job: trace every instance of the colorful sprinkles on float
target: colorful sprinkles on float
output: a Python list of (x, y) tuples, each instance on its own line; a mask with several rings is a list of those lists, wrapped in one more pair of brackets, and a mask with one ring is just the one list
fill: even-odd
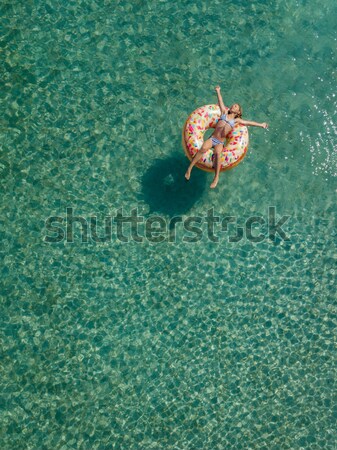
[[(205, 132), (210, 128), (215, 128), (220, 116), (220, 109), (218, 105), (210, 104), (198, 108), (190, 114), (185, 123), (183, 130), (183, 144), (186, 155), (191, 160), (201, 147), (203, 143)], [(221, 171), (229, 170), (234, 167), (242, 161), (248, 149), (249, 136), (247, 127), (236, 123), (234, 127), (228, 135), (224, 148), (221, 155)], [(210, 149), (195, 166), (206, 171), (214, 171), (214, 154), (213, 149)]]

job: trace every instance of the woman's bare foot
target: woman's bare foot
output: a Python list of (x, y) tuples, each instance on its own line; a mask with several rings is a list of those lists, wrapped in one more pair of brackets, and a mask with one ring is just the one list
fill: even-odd
[(189, 171), (188, 169), (187, 172), (185, 174), (185, 178), (188, 182), (189, 181), (191, 173), (190, 169)]
[(219, 179), (219, 177), (215, 177), (212, 183), (211, 182), (210, 188), (215, 188), (217, 186)]

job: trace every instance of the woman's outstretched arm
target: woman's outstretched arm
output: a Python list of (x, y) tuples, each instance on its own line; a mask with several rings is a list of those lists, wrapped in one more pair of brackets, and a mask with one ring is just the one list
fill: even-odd
[(252, 121), (249, 121), (241, 119), (236, 119), (236, 123), (237, 122), (243, 125), (249, 126), (253, 126), (265, 128), (265, 129), (268, 128), (268, 124), (264, 122), (265, 123), (260, 123)]
[(226, 107), (224, 104), (220, 91), (221, 90), (220, 86), (216, 86), (215, 90), (216, 90), (217, 95), (218, 99), (218, 101), (220, 108), (222, 114), (225, 113), (227, 108)]

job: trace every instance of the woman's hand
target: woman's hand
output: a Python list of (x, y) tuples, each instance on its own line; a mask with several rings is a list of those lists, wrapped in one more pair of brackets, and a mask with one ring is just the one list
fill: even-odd
[(220, 92), (221, 89), (220, 86), (216, 86), (215, 89), (216, 92)]
[(268, 127), (268, 124), (264, 122), (264, 123), (261, 124), (261, 127), (265, 129), (269, 128)]

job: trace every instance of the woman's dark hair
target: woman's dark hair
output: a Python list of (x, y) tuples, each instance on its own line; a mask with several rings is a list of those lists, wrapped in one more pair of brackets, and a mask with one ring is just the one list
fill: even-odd
[(241, 106), (239, 103), (238, 105), (240, 109), (240, 111), (237, 115), (236, 113), (236, 118), (242, 118), (243, 111)]
[[(236, 103), (239, 107), (240, 111), (240, 112), (235, 114), (235, 118), (242, 118), (243, 111), (241, 105)], [(232, 109), (228, 108), (228, 112), (229, 111)]]

